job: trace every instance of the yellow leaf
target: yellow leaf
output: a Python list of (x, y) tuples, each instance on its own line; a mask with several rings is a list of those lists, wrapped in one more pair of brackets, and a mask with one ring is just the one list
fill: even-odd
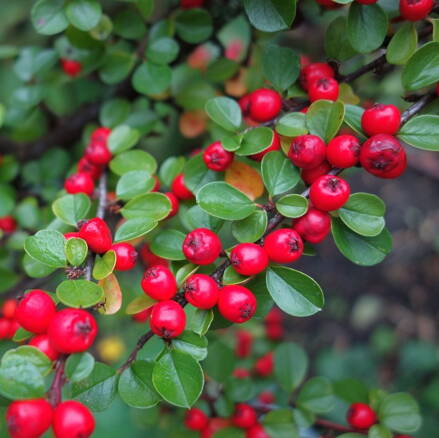
[(259, 173), (252, 167), (242, 162), (235, 160), (227, 169), (225, 173), (225, 181), (247, 195), (253, 201), (264, 193), (264, 187), (262, 179)]
[(179, 124), (180, 131), (183, 136), (187, 138), (194, 138), (200, 135), (205, 131), (206, 127), (206, 116), (204, 111), (199, 110), (197, 111), (191, 111), (183, 113), (180, 117)]
[(105, 296), (103, 304), (99, 308), (99, 312), (106, 315), (111, 315), (116, 313), (120, 310), (122, 303), (122, 292), (118, 280), (114, 274), (110, 274), (109, 276), (104, 279), (99, 281), (98, 284), (103, 288)]
[(136, 298), (127, 305), (126, 310), (125, 310), (127, 314), (132, 315), (136, 314), (153, 306), (157, 301), (153, 300), (152, 298), (145, 294), (142, 294), (142, 295)]

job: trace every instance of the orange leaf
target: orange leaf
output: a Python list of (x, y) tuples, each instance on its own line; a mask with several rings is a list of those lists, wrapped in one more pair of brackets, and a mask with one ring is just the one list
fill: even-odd
[(187, 138), (194, 138), (200, 135), (205, 131), (206, 127), (206, 117), (204, 111), (199, 110), (197, 111), (191, 111), (183, 113), (180, 117), (179, 124), (180, 131), (183, 136)]
[(227, 169), (225, 173), (225, 181), (247, 195), (252, 201), (259, 197), (264, 193), (264, 187), (262, 179), (259, 173), (253, 168), (247, 164), (235, 160)]
[(122, 292), (118, 280), (114, 274), (111, 274), (104, 279), (99, 281), (98, 284), (103, 288), (105, 296), (103, 305), (99, 308), (99, 312), (106, 315), (116, 314), (120, 310), (122, 303)]
[(248, 90), (246, 82), (246, 77), (247, 73), (245, 69), (241, 68), (238, 74), (232, 78), (226, 81), (225, 86), (225, 90), (228, 95), (235, 97), (241, 97), (246, 94)]

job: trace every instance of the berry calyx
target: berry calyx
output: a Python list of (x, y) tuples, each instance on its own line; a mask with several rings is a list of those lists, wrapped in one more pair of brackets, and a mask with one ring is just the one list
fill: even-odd
[(301, 237), (295, 230), (287, 228), (281, 228), (270, 233), (265, 237), (263, 246), (270, 260), (277, 263), (290, 263), (295, 261), (300, 258), (303, 252), (303, 242)]
[(50, 296), (45, 292), (41, 290), (35, 289), (27, 293), (19, 302), (16, 311), (15, 316), (18, 322), (24, 329), (36, 334), (46, 333), (50, 324), (56, 313), (56, 307), (54, 302)]
[(292, 163), (298, 167), (305, 169), (311, 169), (320, 165), (325, 160), (326, 152), (326, 148), (325, 144), (321, 138), (317, 136), (308, 134), (310, 135), (302, 135), (294, 138), (289, 149), (288, 156)]
[(219, 294), (219, 288), (216, 282), (210, 276), (203, 274), (192, 274), (186, 281), (183, 287), (186, 300), (195, 307), (202, 309), (209, 309), (215, 306), (218, 300)]
[(334, 78), (328, 77), (316, 79), (309, 83), (308, 90), (308, 96), (310, 101), (314, 102), (321, 99), (324, 99), (332, 101), (337, 101), (339, 94), (339, 84)]
[(4, 217), (0, 217), (0, 230), (1, 230), (5, 233), (12, 233), (16, 230), (17, 226), (17, 224), (15, 220), (12, 216), (2, 216)]
[(85, 151), (85, 158), (95, 165), (102, 166), (108, 164), (112, 158), (112, 154), (105, 143), (101, 141), (92, 141), (88, 146)]
[(236, 426), (240, 428), (247, 429), (253, 426), (257, 423), (257, 416), (256, 412), (250, 405), (243, 403), (238, 403), (235, 408), (232, 418), (232, 423)]
[(218, 235), (206, 228), (198, 228), (188, 233), (183, 243), (182, 250), (184, 255), (189, 262), (200, 265), (207, 265), (214, 262), (218, 257), (222, 250), (222, 245)]
[(82, 69), (82, 64), (78, 61), (70, 59), (65, 58), (61, 58), (60, 60), (62, 68), (65, 74), (71, 77), (75, 77), (79, 75)]
[(345, 180), (333, 175), (325, 175), (320, 177), (311, 185), (310, 192), (310, 200), (317, 209), (325, 211), (332, 211), (341, 208), (348, 200), (350, 193), (350, 186)]
[(167, 192), (163, 194), (169, 199), (169, 200), (171, 204), (171, 209), (167, 217), (168, 218), (170, 218), (174, 216), (178, 213), (179, 209), (179, 201), (177, 197), (171, 192)]
[(218, 310), (223, 317), (228, 320), (235, 323), (243, 323), (251, 319), (255, 312), (257, 305), (256, 298), (250, 290), (240, 285), (229, 285), (223, 287), (220, 291), (218, 303)]
[(130, 244), (122, 242), (123, 243), (117, 243), (112, 245), (111, 248), (116, 254), (116, 259), (115, 270), (120, 271), (125, 271), (133, 269), (136, 265), (138, 254), (134, 247)]
[(144, 292), (152, 298), (161, 301), (169, 300), (174, 297), (177, 291), (177, 284), (174, 276), (170, 269), (165, 266), (156, 265), (149, 268), (145, 271), (141, 281), (141, 286)]
[(174, 301), (170, 300), (166, 301), (162, 301), (154, 305), (151, 313), (150, 324), (151, 329), (157, 336), (169, 339), (177, 337), (184, 331), (186, 323), (186, 315), (181, 305)]
[(93, 218), (84, 223), (79, 230), (79, 237), (85, 240), (90, 250), (94, 252), (99, 254), (104, 253), (111, 249), (112, 243), (112, 238), (110, 230), (104, 220), (100, 218)]
[(302, 239), (314, 244), (319, 243), (325, 239), (330, 232), (331, 228), (331, 221), (330, 216), (327, 212), (311, 207), (305, 215), (293, 221), (293, 228), (301, 235)]
[(328, 144), (326, 150), (326, 158), (332, 166), (340, 168), (347, 168), (355, 166), (359, 162), (360, 148), (361, 146), (359, 141), (354, 135), (340, 135), (333, 138)]
[(173, 193), (178, 199), (183, 200), (187, 200), (192, 199), (194, 195), (193, 194), (187, 187), (184, 182), (184, 175), (182, 174), (178, 174), (174, 179), (171, 185), (171, 189)]
[(331, 166), (330, 165), (327, 161), (323, 161), (322, 163), (317, 166), (310, 169), (301, 169), (301, 172), (300, 172), (302, 180), (308, 185), (311, 185), (315, 180), (321, 176), (326, 174), (331, 170)]
[(47, 334), (43, 334), (35, 336), (30, 340), (28, 345), (33, 346), (37, 348), (43, 353), (52, 361), (57, 360), (58, 356), (59, 358), (59, 353), (54, 349), (50, 343), (50, 342), (49, 338)]
[(255, 425), (248, 429), (247, 429), (245, 438), (270, 438), (270, 437), (261, 424), (255, 424)]
[(248, 106), (249, 112), (249, 116), (254, 120), (260, 123), (266, 122), (273, 119), (278, 116), (282, 108), (282, 99), (279, 93), (273, 90), (265, 88), (261, 88), (251, 92)]
[(95, 421), (93, 415), (87, 407), (81, 403), (76, 401), (71, 400), (60, 403), (54, 410), (53, 415), (53, 430), (56, 438), (87, 438), (91, 436), (95, 428)]
[(269, 147), (268, 147), (262, 151), (256, 154), (250, 155), (249, 158), (254, 160), (257, 161), (262, 161), (263, 157), (269, 152), (279, 150), (281, 149), (280, 137), (279, 134), (278, 135), (276, 131), (273, 131), (273, 138), (271, 143)]
[(273, 372), (274, 366), (273, 353), (270, 352), (261, 357), (255, 362), (254, 369), (256, 373), (257, 374), (262, 377), (266, 377), (272, 374)]
[(94, 182), (90, 174), (86, 173), (79, 173), (79, 172), (69, 176), (65, 181), (64, 188), (68, 194), (74, 194), (83, 193), (89, 196), (93, 195), (94, 189)]
[(199, 431), (205, 428), (208, 424), (209, 420), (207, 416), (202, 410), (196, 408), (192, 408), (187, 410), (185, 416), (184, 422), (186, 427), (191, 430), (197, 430)]
[(254, 243), (240, 243), (231, 250), (230, 259), (232, 266), (239, 274), (247, 276), (256, 275), (266, 269), (269, 262), (268, 257), (264, 249), (260, 246)]
[(373, 426), (377, 421), (377, 417), (375, 413), (369, 405), (362, 403), (355, 403), (351, 405), (347, 414), (347, 421), (353, 428), (361, 430), (366, 430)]
[(387, 134), (392, 135), (399, 131), (401, 120), (401, 115), (399, 109), (393, 105), (376, 104), (370, 108), (365, 110), (362, 116), (361, 121), (363, 131), (368, 135), (371, 136), (378, 134)]
[(400, 0), (399, 7), (401, 16), (407, 20), (412, 21), (416, 21), (421, 20), (428, 16), (432, 9), (434, 5), (434, 0)]
[[(309, 85), (314, 81), (318, 79), (325, 78), (334, 78), (335, 74), (334, 70), (332, 68), (329, 64), (325, 63), (312, 63), (302, 68), (301, 73), (300, 79), (302, 87), (306, 90), (308, 90)], [(332, 4), (336, 4), (330, 0), (325, 0)]]
[(229, 151), (225, 150), (220, 141), (216, 141), (207, 147), (203, 152), (203, 160), (208, 168), (214, 171), (221, 172), (226, 170), (230, 165), (233, 161), (234, 157), (234, 153)]
[(169, 266), (169, 261), (163, 258), (156, 255), (150, 250), (149, 245), (146, 243), (141, 247), (140, 252), (140, 256), (143, 263), (148, 267), (154, 266), (156, 265)]

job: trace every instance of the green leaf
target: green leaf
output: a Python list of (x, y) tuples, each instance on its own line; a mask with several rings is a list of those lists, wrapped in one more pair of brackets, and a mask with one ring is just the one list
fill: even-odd
[(156, 161), (152, 155), (144, 151), (140, 150), (131, 150), (116, 156), (110, 163), (110, 169), (116, 174), (120, 176), (130, 171), (139, 170), (143, 170), (149, 172), (150, 174), (154, 174), (157, 168), (157, 164)]
[(32, 337), (33, 335), (34, 334), (26, 330), (21, 327), (19, 327), (12, 338), (13, 342), (22, 342)]
[(274, 133), (270, 128), (266, 127), (257, 127), (252, 129), (251, 129), (244, 134), (240, 148), (236, 152), (237, 155), (244, 156), (251, 155), (255, 154), (264, 150), (270, 146), (273, 140)]
[(327, 143), (337, 134), (342, 124), (344, 117), (344, 106), (342, 102), (333, 102), (325, 100), (319, 100), (311, 104), (306, 114), (306, 123), (309, 130), (310, 134), (316, 135), (322, 138)]
[(68, 4), (66, 8), (66, 13), (67, 17), (72, 25), (83, 31), (88, 31), (95, 27), (99, 22), (102, 14), (102, 10), (101, 6), (99, 2), (95, 0), (74, 0)]
[(342, 61), (346, 61), (355, 55), (356, 51), (352, 48), (347, 35), (347, 21), (345, 17), (339, 16), (331, 22), (327, 29), (324, 42), (325, 51), (328, 57)]
[(184, 331), (178, 338), (173, 341), (173, 348), (177, 350), (188, 354), (198, 361), (203, 361), (207, 356), (207, 347), (208, 343), (205, 337), (191, 331)]
[(67, 195), (60, 198), (55, 201), (52, 205), (52, 209), (54, 213), (59, 219), (68, 224), (73, 226), (77, 226), (78, 221), (86, 218), (91, 206), (91, 202), (89, 197), (84, 194), (75, 194), (73, 195)]
[(254, 383), (251, 378), (237, 378), (231, 375), (227, 380), (224, 387), (228, 399), (234, 402), (245, 402), (255, 397), (257, 393), (257, 389)]
[(284, 390), (290, 393), (300, 385), (306, 374), (308, 367), (308, 358), (304, 350), (296, 344), (290, 342), (279, 345), (274, 352), (274, 374), (278, 382)]
[(244, 0), (244, 4), (245, 10), (252, 25), (258, 29), (265, 32), (275, 32), (287, 29), (291, 26), (296, 14), (296, 0)]
[(142, 296), (137, 297), (132, 301), (128, 304), (125, 310), (125, 313), (129, 315), (133, 315), (149, 308), (153, 306), (156, 302), (156, 301), (152, 299), (152, 298), (145, 294), (140, 295)]
[(213, 31), (212, 19), (209, 13), (204, 9), (200, 9), (189, 9), (179, 12), (176, 17), (175, 22), (176, 31), (179, 37), (184, 41), (193, 44), (199, 43), (210, 37)]
[(24, 248), (27, 254), (39, 262), (51, 267), (55, 268), (66, 267), (65, 242), (65, 238), (59, 231), (51, 230), (41, 230), (34, 235), (26, 238)]
[(157, 226), (159, 223), (149, 218), (143, 218), (139, 218), (129, 219), (120, 226), (116, 231), (114, 238), (115, 242), (122, 242), (129, 241), (147, 234)]
[(297, 404), (302, 407), (314, 413), (323, 414), (331, 411), (335, 403), (335, 399), (331, 382), (326, 377), (316, 377), (309, 380), (304, 384), (299, 393), (297, 399)]
[(225, 382), (227, 378), (229, 378), (232, 373), (235, 366), (235, 358), (233, 350), (219, 339), (209, 345), (209, 353), (206, 359), (203, 363), (203, 367), (208, 376), (220, 383)]
[(184, 171), (184, 180), (186, 185), (192, 193), (196, 194), (203, 186), (211, 182), (216, 181), (220, 179), (220, 173), (207, 169), (202, 157), (202, 154), (199, 154), (189, 160), (186, 165)]
[(387, 15), (378, 4), (365, 5), (355, 2), (350, 5), (347, 23), (347, 32), (350, 43), (355, 50), (360, 53), (368, 53), (380, 47), (383, 42), (387, 32), (388, 22)]
[(393, 436), (392, 432), (388, 429), (385, 427), (381, 425), (374, 425), (369, 429), (368, 434), (368, 438), (392, 438)]
[(270, 437), (283, 438), (299, 438), (299, 433), (297, 427), (294, 423), (293, 412), (291, 409), (277, 409), (270, 412), (263, 417), (263, 424), (264, 428)]
[[(31, 257), (26, 253), (25, 253), (22, 261), (24, 270), (25, 270), (26, 274), (33, 278), (41, 278), (47, 276), (56, 270), (56, 268), (51, 267), (38, 261)], [(5, 277), (2, 273), (2, 277), (5, 278)]]
[(73, 354), (68, 357), (66, 362), (65, 369), (65, 373), (70, 382), (74, 383), (82, 380), (86, 378), (90, 375), (94, 368), (95, 364), (95, 359), (91, 354), (87, 352)]
[[(180, 156), (179, 157), (171, 156), (166, 159), (160, 166), (159, 175), (164, 184), (170, 187), (175, 177), (182, 172), (185, 166), (186, 160), (184, 157)], [(187, 182), (185, 175), (185, 183)]]
[(106, 52), (99, 70), (99, 75), (102, 81), (107, 84), (115, 84), (120, 82), (128, 76), (133, 68), (137, 59), (134, 52), (130, 51), (131, 47), (122, 41), (109, 47)]
[(84, 280), (65, 280), (59, 284), (56, 290), (56, 294), (59, 301), (69, 307), (80, 308), (87, 308), (95, 305), (103, 300), (104, 296), (104, 292), (102, 288), (92, 281)]
[(239, 129), (242, 121), (242, 115), (240, 107), (236, 101), (227, 97), (216, 97), (208, 100), (205, 106), (205, 109), (209, 117), (216, 123), (227, 131), (235, 131)]
[(222, 282), (225, 285), (238, 284), (246, 282), (248, 279), (248, 277), (241, 275), (236, 272), (232, 266), (229, 266), (225, 269)]
[(278, 266), (275, 266), (268, 269), (266, 273), (266, 279), (267, 287), (271, 296), (277, 305), (285, 312), (293, 316), (303, 317), (313, 315), (322, 309), (324, 302), (324, 298), (323, 293), (319, 285), (309, 276), (299, 271), (290, 268)]
[(129, 126), (125, 125), (120, 125), (113, 129), (108, 139), (108, 147), (113, 154), (118, 154), (131, 148), (136, 145), (139, 140), (140, 136), (139, 132)]
[(155, 406), (160, 400), (160, 399), (152, 384), (152, 376), (154, 363), (142, 360), (139, 360), (132, 363), (130, 367), (123, 371), (120, 377), (118, 385), (118, 391), (123, 401), (131, 407), (140, 408), (149, 408)]
[(345, 104), (345, 115), (344, 122), (359, 135), (364, 137), (364, 134), (362, 130), (361, 120), (363, 112), (364, 112), (364, 108), (355, 105)]
[(60, 32), (67, 28), (68, 24), (68, 21), (63, 9), (64, 5), (64, 0), (38, 0), (33, 6), (31, 10), (31, 17), (33, 25), (38, 33), (46, 35), (52, 35)]
[(73, 266), (80, 266), (85, 260), (87, 256), (88, 252), (88, 248), (87, 244), (83, 239), (79, 238), (71, 238), (66, 240), (65, 249), (67, 261)]
[(27, 346), (21, 346), (15, 349), (9, 350), (3, 355), (1, 362), (1, 367), (4, 367), (9, 362), (16, 366), (20, 363), (30, 363), (36, 367), (41, 375), (47, 375), (51, 371), (52, 365), (52, 361), (42, 352), (38, 348), (31, 346), (25, 345)]
[(334, 382), (334, 391), (337, 397), (349, 404), (357, 402), (369, 403), (369, 388), (362, 381), (350, 378), (345, 379)]
[(307, 212), (308, 208), (308, 200), (304, 196), (297, 194), (288, 194), (279, 199), (276, 203), (276, 207), (279, 213), (289, 218), (297, 218), (303, 216)]
[(125, 200), (129, 200), (139, 195), (144, 194), (148, 192), (153, 188), (155, 184), (155, 180), (150, 176), (149, 172), (140, 170), (141, 171), (132, 171), (128, 172), (121, 176), (117, 184), (116, 189), (116, 194), (119, 199)]
[(101, 124), (108, 127), (113, 128), (123, 123), (131, 112), (131, 105), (127, 100), (119, 98), (115, 98), (107, 101), (102, 105), (100, 110), (99, 119)]
[(186, 329), (194, 332), (200, 335), (205, 335), (208, 331), (211, 324), (213, 320), (213, 310), (206, 310), (198, 309), (190, 305), (186, 305), (185, 310), (187, 317), (187, 324)]
[(186, 218), (191, 230), (197, 228), (206, 228), (210, 229), (215, 232), (217, 232), (223, 227), (224, 221), (208, 214), (197, 205), (195, 205), (189, 209), (186, 214)]
[(115, 267), (116, 263), (116, 255), (115, 251), (111, 250), (106, 252), (103, 256), (96, 255), (95, 261), (92, 274), (94, 279), (101, 280), (109, 276), (113, 271)]
[(417, 431), (421, 425), (422, 421), (419, 411), (419, 406), (412, 396), (406, 393), (397, 393), (386, 396), (379, 406), (378, 416), (380, 423), (392, 430), (399, 433), (413, 433)]
[(171, 260), (185, 260), (185, 257), (182, 251), (183, 242), (186, 236), (185, 234), (177, 230), (168, 229), (162, 231), (158, 234), (155, 237), (151, 244), (150, 248), (153, 253), (161, 257)]
[(172, 77), (172, 69), (167, 65), (161, 65), (150, 62), (143, 62), (135, 71), (132, 80), (132, 84), (135, 90), (141, 94), (152, 95), (160, 94), (166, 91), (170, 85)]
[(242, 243), (249, 242), (254, 242), (261, 238), (265, 232), (267, 226), (268, 220), (266, 211), (262, 209), (257, 209), (250, 215), (246, 218), (242, 220), (238, 221), (234, 221), (232, 224), (232, 233), (236, 240)]
[(278, 133), (285, 136), (291, 137), (295, 137), (301, 135), (307, 134), (308, 130), (305, 123), (306, 115), (302, 113), (298, 112), (293, 112), (285, 115), (281, 117), (277, 123), (275, 128)]
[(430, 42), (418, 49), (409, 60), (402, 70), (402, 83), (405, 89), (409, 91), (412, 91), (434, 84), (439, 81), (439, 42)]
[(177, 270), (175, 276), (177, 283), (178, 286), (180, 286), (185, 282), (187, 278), (193, 274), (198, 270), (200, 266), (189, 263), (187, 263)]
[(204, 382), (204, 378), (202, 370), (198, 362), (190, 355), (176, 350), (172, 350), (165, 353), (154, 365), (152, 376), (152, 380), (154, 387), (164, 400), (173, 405), (188, 408), (192, 406), (197, 400), (201, 394)]
[(403, 125), (398, 134), (398, 138), (403, 141), (419, 149), (435, 151), (439, 151), (439, 144), (437, 140), (439, 133), (439, 115), (421, 115), (412, 118)]
[(171, 209), (171, 205), (169, 199), (164, 194), (155, 192), (137, 196), (128, 202), (121, 211), (123, 216), (128, 219), (133, 219), (140, 218), (158, 221), (167, 217)]
[(405, 64), (415, 51), (417, 48), (418, 36), (415, 25), (411, 21), (403, 24), (393, 36), (389, 43), (386, 53), (386, 59), (390, 64), (401, 65)]
[(164, 37), (152, 41), (147, 48), (146, 53), (146, 57), (151, 61), (158, 64), (168, 64), (175, 60), (178, 54), (179, 50), (179, 46), (177, 42), (173, 39), (168, 37)]
[(385, 213), (385, 204), (380, 198), (375, 195), (364, 193), (356, 193), (351, 195), (348, 201), (339, 211), (339, 216), (346, 226), (358, 234), (369, 237), (376, 236), (381, 233), (385, 225), (384, 215)]

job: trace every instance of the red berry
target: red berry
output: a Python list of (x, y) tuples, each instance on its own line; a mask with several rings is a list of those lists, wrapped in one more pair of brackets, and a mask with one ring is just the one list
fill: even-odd
[(85, 158), (94, 164), (99, 166), (103, 166), (109, 163), (112, 158), (112, 154), (105, 143), (101, 141), (92, 141), (88, 146), (85, 151)]
[(353, 428), (361, 430), (367, 430), (377, 422), (377, 417), (375, 413), (369, 405), (362, 403), (355, 403), (351, 405), (347, 414), (347, 421)]
[(241, 109), (242, 114), (244, 117), (248, 116), (249, 112), (250, 102), (250, 94), (247, 94), (245, 95), (239, 99), (238, 103)]
[(327, 212), (316, 209), (317, 208), (310, 207), (305, 215), (293, 221), (293, 228), (299, 233), (303, 240), (307, 241), (314, 244), (323, 241), (329, 233), (331, 229), (331, 221), (330, 216)]
[(169, 266), (169, 261), (152, 253), (147, 243), (145, 243), (140, 250), (140, 256), (142, 260), (143, 263), (148, 267), (159, 265), (164, 266)]
[(246, 330), (240, 330), (236, 332), (236, 336), (235, 355), (240, 358), (246, 358), (251, 354), (253, 342), (253, 337), (251, 333)]
[(56, 438), (88, 438), (93, 434), (95, 427), (95, 421), (93, 415), (87, 407), (81, 403), (76, 401), (71, 400), (60, 403), (54, 410), (53, 417), (53, 430)]
[(213, 438), (216, 433), (217, 432), (221, 430), (230, 426), (230, 422), (228, 419), (222, 418), (213, 418), (211, 419), (210, 419), (208, 424), (206, 428), (205, 428), (201, 431), (200, 438)]
[(200, 265), (207, 265), (214, 262), (218, 257), (222, 250), (222, 245), (218, 235), (206, 228), (198, 228), (188, 233), (183, 243), (182, 249), (186, 259), (192, 263)]
[(54, 302), (50, 296), (45, 292), (41, 290), (36, 289), (29, 292), (19, 301), (15, 315), (18, 322), (24, 329), (37, 334), (46, 333), (49, 326), (56, 313), (56, 307)]
[(81, 352), (85, 351), (91, 347), (97, 334), (98, 329), (94, 317), (89, 313), (82, 309), (67, 308), (60, 311), (55, 315), (51, 322), (48, 330), (48, 334), (52, 347), (60, 353), (68, 354)]
[(52, 406), (44, 399), (34, 399), (32, 400), (27, 400), (13, 401), (9, 406), (6, 412), (6, 418), (7, 428), (11, 437), (14, 438), (37, 438), (42, 436), (49, 428), (52, 422)]
[(263, 356), (257, 360), (254, 367), (255, 371), (259, 376), (266, 377), (272, 374), (273, 372), (274, 364), (273, 357), (273, 353), (270, 352)]
[(424, 19), (430, 13), (432, 9), (434, 4), (434, 0), (400, 0), (399, 6), (400, 10), (401, 16), (407, 20), (412, 21), (416, 21)]
[(94, 218), (89, 220), (82, 225), (79, 230), (79, 237), (85, 240), (90, 250), (94, 252), (99, 254), (104, 253), (111, 249), (112, 243), (112, 238), (110, 230), (104, 220), (100, 218)]
[(399, 131), (401, 121), (401, 117), (399, 109), (393, 105), (376, 104), (370, 108), (365, 110), (361, 119), (362, 128), (365, 133), (370, 136), (378, 134), (387, 134), (392, 135)]
[(326, 150), (325, 142), (319, 137), (314, 135), (302, 135), (293, 139), (288, 154), (288, 156), (292, 163), (298, 167), (305, 169), (311, 169), (320, 165), (325, 160)]
[(250, 95), (249, 114), (252, 119), (260, 123), (266, 122), (273, 119), (278, 116), (282, 108), (282, 99), (280, 94), (273, 90), (265, 88), (261, 88), (252, 92)]
[(169, 300), (174, 297), (177, 291), (177, 284), (174, 275), (168, 267), (157, 265), (149, 268), (145, 271), (141, 281), (141, 286), (144, 292), (154, 299), (161, 301)]
[(188, 200), (194, 197), (193, 193), (186, 187), (186, 186), (184, 182), (184, 175), (182, 174), (178, 174), (174, 179), (171, 185), (171, 189), (173, 193), (178, 199), (183, 200)]
[(310, 192), (310, 200), (316, 208), (325, 211), (332, 211), (341, 208), (348, 200), (350, 193), (350, 186), (345, 180), (333, 175), (325, 175), (320, 177), (311, 185)]
[(330, 165), (327, 161), (323, 161), (322, 163), (315, 167), (310, 169), (301, 169), (301, 177), (304, 182), (308, 185), (311, 185), (315, 180), (321, 176), (326, 174), (331, 170), (331, 166)]
[(379, 0), (355, 0), (359, 3), (364, 5), (368, 5), (376, 3)]
[(196, 408), (192, 408), (186, 411), (185, 418), (184, 422), (187, 428), (193, 430), (197, 430), (199, 431), (205, 428), (208, 424), (208, 418), (206, 414), (201, 410)]
[(0, 217), (0, 230), (1, 230), (6, 233), (11, 233), (15, 231), (17, 227), (17, 224), (15, 220), (12, 216), (2, 216), (4, 217)]
[(90, 176), (93, 180), (97, 180), (101, 175), (103, 170), (102, 166), (97, 165), (88, 160), (86, 157), (82, 157), (79, 161), (77, 167), (78, 174), (79, 173), (85, 173), (90, 175)]
[(179, 209), (179, 201), (177, 197), (175, 196), (173, 192), (167, 192), (163, 194), (169, 199), (169, 200), (171, 204), (171, 209), (167, 217), (168, 218), (170, 218), (174, 216), (178, 213)]
[(238, 403), (235, 407), (234, 413), (232, 417), (232, 421), (234, 425), (240, 428), (247, 429), (253, 426), (257, 423), (257, 416), (256, 412), (250, 405), (243, 403)]
[(257, 274), (264, 271), (267, 267), (269, 262), (268, 257), (264, 249), (260, 246), (254, 243), (240, 243), (231, 250), (230, 259), (232, 265), (236, 272), (242, 275), (249, 276)]
[(108, 138), (111, 133), (111, 129), (110, 128), (101, 126), (101, 127), (96, 128), (92, 133), (90, 137), (90, 142), (101, 142), (105, 144), (107, 143)]
[(264, 248), (270, 260), (277, 263), (290, 263), (295, 261), (300, 258), (303, 252), (303, 242), (301, 237), (295, 230), (287, 228), (281, 228), (267, 235), (264, 240)]
[(265, 431), (264, 427), (260, 424), (256, 424), (250, 428), (246, 430), (246, 434), (245, 438), (270, 438), (270, 435)]
[(228, 151), (224, 149), (220, 141), (216, 141), (208, 146), (203, 152), (203, 159), (205, 163), (208, 168), (214, 171), (221, 172), (226, 170), (230, 166), (234, 159), (234, 153)]
[(15, 314), (16, 310), (18, 304), (16, 299), (8, 299), (6, 300), (5, 300), (2, 306), (2, 313), (5, 318), (11, 319), (15, 318)]
[(250, 373), (247, 369), (243, 368), (237, 368), (233, 371), (232, 376), (238, 379), (244, 379), (250, 377)]
[[(335, 76), (335, 72), (329, 64), (325, 63), (312, 63), (304, 67), (301, 71), (301, 75), (300, 79), (302, 87), (307, 91), (309, 84), (311, 84), (314, 80), (324, 78), (332, 78)], [(335, 3), (330, 0), (326, 0), (333, 4)]]
[(133, 315), (132, 314), (132, 318), (135, 322), (142, 323), (146, 322), (150, 316), (152, 311), (152, 307), (149, 308), (144, 310), (143, 310)]
[(312, 102), (322, 99), (333, 101), (337, 101), (339, 94), (339, 85), (337, 81), (333, 78), (320, 78), (316, 79), (309, 83), (308, 92), (309, 100)]
[(370, 137), (362, 146), (360, 152), (360, 162), (363, 168), (368, 172), (378, 177), (387, 179), (399, 177), (405, 170), (407, 165), (406, 153), (400, 142), (394, 136), (383, 134)]
[(180, 0), (180, 6), (184, 9), (198, 8), (203, 6), (204, 2), (204, 0)]
[(150, 321), (151, 330), (158, 336), (168, 339), (177, 337), (184, 331), (186, 323), (186, 315), (181, 305), (174, 301), (170, 300), (166, 301), (162, 301), (154, 305), (152, 311)]
[(150, 190), (153, 192), (157, 192), (159, 191), (161, 186), (159, 178), (155, 175), (153, 175), (152, 178), (153, 178), (155, 182), (153, 188)]
[(258, 401), (264, 404), (272, 404), (275, 400), (274, 394), (270, 391), (264, 391), (260, 393), (258, 397)]
[(64, 238), (67, 240), (73, 238), (79, 238), (79, 232), (66, 232), (68, 233), (64, 233)]
[(263, 157), (269, 152), (279, 150), (281, 149), (280, 137), (277, 133), (277, 132), (273, 131), (273, 138), (271, 143), (269, 147), (262, 151), (256, 154), (250, 156), (248, 157), (256, 161), (262, 161)]
[(68, 194), (74, 194), (83, 193), (89, 196), (93, 195), (94, 189), (94, 182), (91, 176), (87, 173), (75, 173), (68, 177), (65, 181), (64, 188)]
[(115, 251), (116, 255), (116, 261), (115, 270), (120, 271), (125, 271), (133, 269), (136, 265), (138, 253), (132, 245), (127, 243), (117, 243), (112, 245), (111, 249)]
[(271, 340), (279, 340), (283, 338), (284, 336), (284, 330), (283, 326), (270, 324), (265, 327), (265, 333), (267, 338)]
[(81, 72), (82, 68), (81, 62), (74, 60), (62, 58), (60, 61), (63, 70), (66, 75), (73, 77), (77, 76)]
[(186, 300), (195, 307), (202, 309), (209, 309), (215, 306), (217, 303), (219, 295), (219, 288), (216, 282), (210, 276), (203, 274), (192, 274), (186, 281), (183, 288), (184, 290)]
[(361, 146), (359, 140), (355, 136), (349, 135), (339, 135), (332, 139), (329, 143), (326, 150), (326, 157), (330, 164), (339, 168), (348, 168), (356, 165), (359, 161), (360, 149)]
[(56, 360), (59, 356), (59, 353), (55, 350), (53, 348), (51, 344), (50, 343), (49, 336), (46, 334), (43, 334), (35, 336), (30, 340), (28, 345), (33, 346), (37, 348), (43, 353), (52, 361)]
[(257, 305), (256, 298), (250, 290), (240, 285), (229, 285), (223, 287), (220, 291), (218, 303), (218, 310), (223, 317), (228, 320), (235, 323), (243, 323), (251, 319), (255, 312)]
[(0, 339), (9, 339), (13, 337), (13, 320), (2, 317), (0, 319)]
[(283, 312), (277, 307), (272, 307), (272, 308), (266, 316), (265, 315), (264, 322), (267, 324), (273, 324), (275, 325), (284, 323), (283, 322)]

